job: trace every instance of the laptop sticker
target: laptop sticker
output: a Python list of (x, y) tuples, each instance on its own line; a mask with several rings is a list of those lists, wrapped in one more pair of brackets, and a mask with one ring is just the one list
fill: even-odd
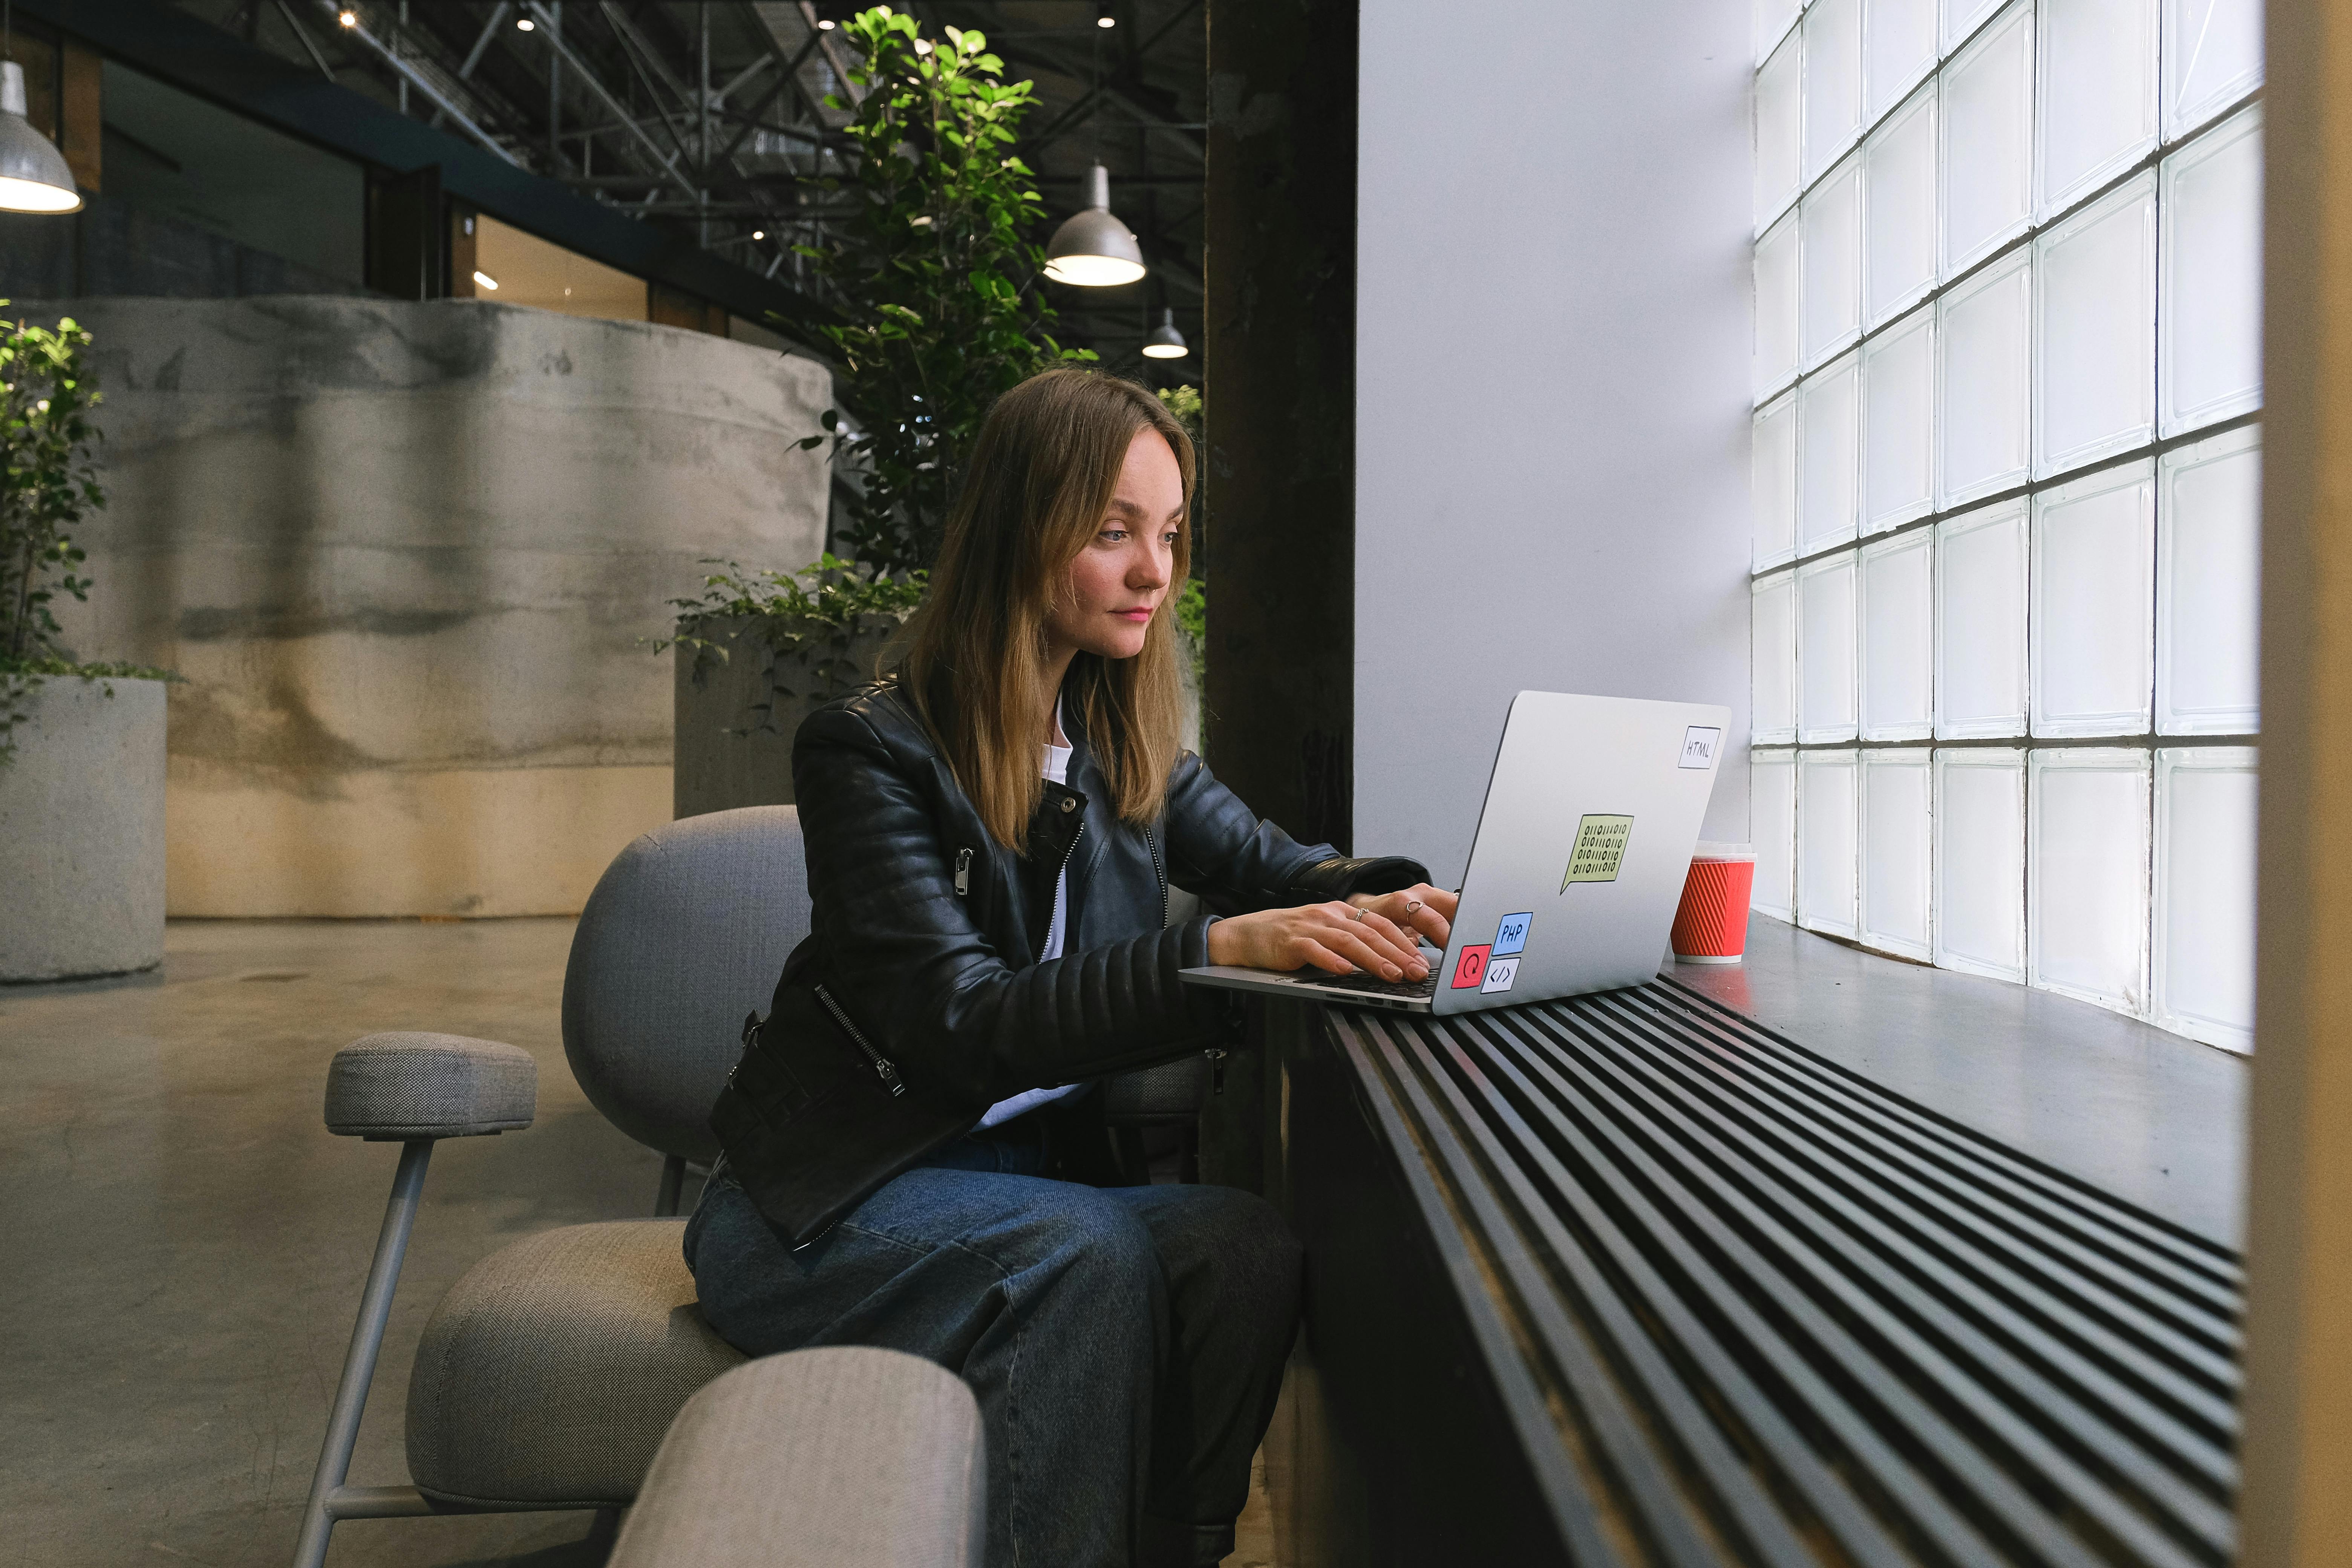
[(1482, 994), (1507, 993), (1511, 988), (1521, 961), (1517, 957), (1500, 957), (1492, 960), (1486, 966), (1484, 979), (1479, 988)]
[(1693, 726), (1686, 729), (1685, 740), (1677, 767), (1683, 770), (1703, 770), (1710, 768), (1715, 763), (1721, 734), (1720, 728)]
[(1460, 953), (1450, 988), (1456, 989), (1473, 988), (1479, 985), (1486, 973), (1491, 944), (1465, 946)]
[(1532, 919), (1532, 912), (1519, 912), (1502, 917), (1492, 948), (1493, 956), (1497, 959), (1524, 952)]
[(1582, 882), (1612, 883), (1617, 879), (1630, 837), (1633, 817), (1628, 815), (1588, 814), (1582, 816), (1559, 890), (1563, 895), (1571, 884)]

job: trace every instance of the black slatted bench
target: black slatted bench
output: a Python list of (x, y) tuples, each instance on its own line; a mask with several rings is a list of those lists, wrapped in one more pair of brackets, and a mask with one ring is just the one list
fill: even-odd
[(2236, 1255), (1908, 1101), (1670, 981), (1633, 990), (1447, 1019), (1327, 1008), (1281, 1052), (1276, 1181), (1309, 1247), (1308, 1331), (1291, 1485), (1293, 1553), (1303, 1563), (1866, 1565), (1994, 1563), (2221, 1568), (2233, 1557), (2242, 1268)]

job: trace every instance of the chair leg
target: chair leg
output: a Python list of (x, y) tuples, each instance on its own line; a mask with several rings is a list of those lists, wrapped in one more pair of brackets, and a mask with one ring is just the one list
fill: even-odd
[(406, 1246), (416, 1215), (433, 1140), (404, 1142), (399, 1162), (304, 1514), (295, 1556), (296, 1568), (321, 1568), (334, 1521), (328, 1500), (345, 1481), (369, 1386), (377, 1361)]
[(672, 1217), (679, 1212), (683, 1181), (688, 1164), (683, 1156), (673, 1154), (666, 1157), (661, 1174), (655, 1212), (655, 1217)]

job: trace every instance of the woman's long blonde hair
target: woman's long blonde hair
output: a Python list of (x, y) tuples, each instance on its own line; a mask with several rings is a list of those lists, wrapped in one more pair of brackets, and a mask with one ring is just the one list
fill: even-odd
[[(1056, 368), (1021, 383), (995, 402), (977, 438), (922, 608), (914, 619), (898, 668), (905, 689), (992, 836), (1018, 853), (1024, 850), (1031, 818), (1042, 794), (1040, 750), (1049, 715), (1034, 710), (1046, 655), (1048, 616), (1069, 589), (1069, 566), (1102, 527), (1130, 445), (1140, 431), (1157, 431), (1176, 457), (1188, 515), (1196, 470), (1192, 445), (1182, 428), (1151, 393), (1131, 383), (1096, 372)], [(1173, 605), (1189, 567), (1189, 529), (1179, 527), (1169, 593), (1150, 622), (1141, 654), (1120, 661), (1078, 652), (1066, 686), (1118, 818), (1139, 826), (1157, 818), (1180, 744), (1181, 702)]]

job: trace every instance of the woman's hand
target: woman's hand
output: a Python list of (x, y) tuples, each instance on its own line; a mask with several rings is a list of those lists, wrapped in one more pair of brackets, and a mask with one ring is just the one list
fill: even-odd
[[(1419, 957), (1413, 937), (1381, 913), (1344, 901), (1260, 911), (1217, 921), (1209, 927), (1209, 953), (1212, 963), (1277, 970), (1313, 966), (1341, 975), (1358, 969), (1390, 981), (1422, 979), (1429, 968)], [(1449, 910), (1453, 906), (1452, 894), (1437, 894)]]
[(1358, 894), (1348, 900), (1351, 905), (1370, 910), (1411, 933), (1415, 931), (1442, 951), (1450, 940), (1451, 922), (1457, 910), (1458, 898), (1454, 892), (1418, 884), (1401, 891), (1380, 895)]

